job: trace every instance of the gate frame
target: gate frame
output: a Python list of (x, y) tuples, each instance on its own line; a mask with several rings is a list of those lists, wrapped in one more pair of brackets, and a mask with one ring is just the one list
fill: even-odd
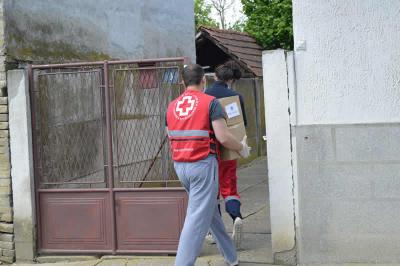
[[(34, 91), (33, 72), (36, 69), (47, 69), (69, 67), (102, 66), (104, 77), (100, 87), (104, 90), (105, 109), (106, 134), (104, 143), (107, 148), (107, 159), (103, 162), (113, 166), (112, 119), (111, 102), (109, 78), (109, 65), (129, 64), (154, 63), (180, 61), (184, 64), (188, 62), (188, 57), (176, 57), (172, 58), (163, 58), (155, 59), (108, 61), (85, 62), (58, 64), (32, 65), (28, 65), (27, 70), (27, 82), (28, 87), (27, 104), (31, 106), (27, 111), (28, 127), (30, 127), (30, 146), (32, 157), (30, 161), (33, 173), (32, 177), (34, 182), (33, 186), (34, 200), (32, 203), (33, 222), (32, 227), (33, 235), (33, 252), (32, 256), (28, 256), (21, 260), (33, 260), (37, 253), (50, 253), (55, 251), (49, 250), (39, 250), (41, 241), (41, 229), (39, 195), (42, 192), (52, 193), (57, 192), (61, 193), (66, 192), (75, 192), (79, 193), (88, 192), (107, 192), (112, 215), (111, 222), (111, 243), (112, 247), (111, 254), (123, 254), (129, 251), (117, 251), (117, 237), (116, 222), (115, 199), (115, 192), (130, 191), (151, 191), (158, 190), (157, 188), (145, 189), (147, 188), (114, 188), (114, 171), (113, 167), (107, 167), (106, 171), (107, 175), (107, 188), (93, 189), (81, 188), (83, 189), (40, 189), (37, 167), (33, 167), (35, 161), (37, 157), (38, 149), (34, 140), (37, 136), (35, 130), (35, 113), (30, 110), (35, 110), (35, 101), (33, 95)], [(62, 254), (83, 254), (105, 254), (105, 250), (67, 250), (63, 251), (58, 250), (54, 252)], [(144, 251), (140, 251), (140, 253), (174, 253), (177, 251), (165, 250), (148, 250)], [(184, 188), (160, 188), (159, 190), (177, 191), (184, 191)], [(17, 259), (19, 258), (18, 253), (23, 251), (17, 248)]]

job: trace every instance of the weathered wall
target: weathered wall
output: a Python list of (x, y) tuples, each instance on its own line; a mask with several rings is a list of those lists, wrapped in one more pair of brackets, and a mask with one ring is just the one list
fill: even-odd
[(293, 9), (295, 50), (304, 40), (306, 44), (306, 50), (297, 50), (295, 55), (296, 63), (297, 93), (298, 111), (298, 124), (362, 123), (379, 122), (396, 122), (400, 120), (400, 92), (399, 88), (400, 76), (400, 51), (399, 47), (400, 39), (400, 2), (396, 0), (383, 0), (379, 1), (371, 0), (331, 0), (318, 4), (312, 0), (293, 0)]
[(122, 0), (118, 1), (98, 0), (60, 0), (56, 1), (48, 0), (17, 0), (4, 0), (6, 12), (7, 51), (10, 59), (17, 60), (51, 61), (100, 60), (112, 58), (119, 59), (134, 59), (181, 56), (188, 56), (195, 62), (194, 29), (194, 12), (193, 1), (181, 0), (173, 0), (169, 1), (159, 0), (146, 1), (136, 0)]
[(27, 72), (24, 70), (12, 70), (7, 72), (7, 79), (9, 106), (10, 151), (11, 157), (11, 170), (13, 193), (12, 197), (13, 201), (13, 215), (15, 254), (17, 261), (32, 261), (36, 253), (36, 243), (35, 238), (36, 230), (35, 209), (34, 204), (35, 200), (34, 191), (32, 143), (31, 134), (31, 118)]
[(392, 0), (325, 1), (323, 5), (311, 0), (293, 0), (295, 50), (296, 90), (288, 94), (296, 99), (292, 108), (298, 112), (294, 124), (294, 146), (297, 162), (295, 184), (296, 235), (299, 264), (340, 263), (353, 262), (368, 263), (400, 263), (399, 217), (400, 199), (399, 166), (400, 112), (400, 50), (398, 44), (400, 40), (400, 2)]
[(4, 14), (3, 1), (1, 0), (0, 3), (0, 261), (13, 262), (15, 254), (14, 245), (14, 237), (13, 233), (14, 229), (13, 220), (11, 188), (10, 155), (8, 112), (8, 101), (6, 87), (6, 73), (4, 41)]
[(262, 56), (264, 82), (265, 110), (268, 163), (268, 174), (270, 197), (270, 209), (272, 241), (272, 249), (275, 264), (286, 264), (295, 265), (296, 248), (295, 237), (295, 221), (293, 196), (293, 180), (292, 157), (290, 118), (288, 96), (289, 86), (288, 81), (293, 73), (289, 73), (287, 65), (287, 53), (283, 50), (277, 50), (275, 51), (264, 51)]

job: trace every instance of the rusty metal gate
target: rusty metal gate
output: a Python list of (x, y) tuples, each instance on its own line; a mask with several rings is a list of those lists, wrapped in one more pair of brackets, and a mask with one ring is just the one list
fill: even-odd
[(186, 207), (186, 194), (177, 180), (170, 157), (165, 128), (165, 113), (168, 103), (182, 92), (180, 71), (183, 65), (183, 58), (138, 61), (118, 61), (29, 66), (32, 119), (38, 236), (38, 253), (45, 253), (175, 253), (183, 224)]

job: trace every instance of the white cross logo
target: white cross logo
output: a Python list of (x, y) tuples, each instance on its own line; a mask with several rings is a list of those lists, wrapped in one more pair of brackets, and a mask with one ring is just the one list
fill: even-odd
[(176, 106), (176, 111), (179, 115), (180, 117), (185, 116), (187, 116), (194, 108), (195, 104), (195, 100), (191, 98), (193, 97), (191, 96), (185, 96), (180, 100), (179, 100)]

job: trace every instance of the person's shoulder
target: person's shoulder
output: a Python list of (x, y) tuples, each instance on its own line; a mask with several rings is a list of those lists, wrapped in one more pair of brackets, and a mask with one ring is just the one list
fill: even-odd
[(205, 92), (204, 90), (205, 94), (216, 97), (216, 91), (214, 87), (212, 86), (207, 88), (206, 88)]
[(213, 95), (209, 94), (206, 92), (205, 91), (204, 96), (205, 98), (211, 101), (215, 99), (217, 98)]

